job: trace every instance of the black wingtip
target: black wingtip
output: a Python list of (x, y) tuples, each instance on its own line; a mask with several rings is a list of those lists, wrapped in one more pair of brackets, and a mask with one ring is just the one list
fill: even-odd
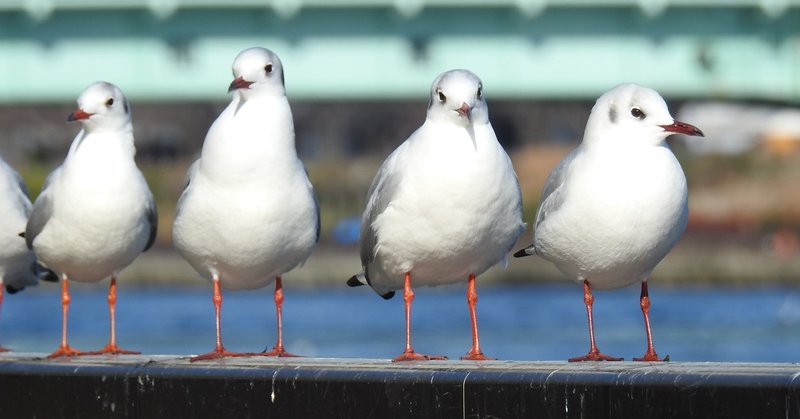
[(513, 254), (514, 257), (517, 258), (525, 257), (530, 255), (527, 251), (528, 248), (526, 248), (518, 251)]
[(14, 294), (24, 289), (24, 287), (18, 289), (13, 287), (9, 285), (8, 284), (5, 288), (8, 293), (10, 294)]
[(357, 275), (355, 275), (350, 278), (346, 282), (348, 286), (353, 287), (363, 286), (364, 284), (360, 281), (359, 280)]
[(388, 300), (394, 297), (395, 293), (395, 291), (391, 291), (387, 293), (380, 296), (384, 299), (387, 300)]
[(59, 282), (59, 277), (56, 273), (49, 269), (40, 266), (40, 267), (43, 271), (39, 273), (39, 279), (48, 282)]

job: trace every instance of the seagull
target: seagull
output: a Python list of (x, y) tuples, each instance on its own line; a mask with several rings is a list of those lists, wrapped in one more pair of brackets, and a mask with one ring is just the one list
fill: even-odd
[(468, 280), (467, 299), (472, 327), (472, 348), (462, 359), (475, 360), (493, 359), (484, 355), (479, 346), (476, 306), (475, 278), (492, 266), (503, 261), (525, 228), (522, 218), (520, 187), (510, 159), (498, 141), (490, 123), (481, 81), (472, 71), (452, 70), (439, 75), (432, 84), (426, 121), (384, 161), (369, 189), (360, 232), (360, 253), (363, 272), (347, 280), (350, 286), (369, 285), (383, 298), (390, 299), (398, 289), (402, 289), (405, 303), (406, 338), (405, 351), (393, 361), (440, 359), (446, 358), (417, 353), (412, 349), (410, 325), (411, 307), (414, 296), (412, 285), (438, 285)]
[[(26, 247), (25, 242), (19, 235), (24, 229), (32, 209), (32, 205), (28, 197), (28, 190), (20, 175), (0, 157), (0, 221), (0, 279), (0, 306), (2, 305), (4, 289), (12, 295), (28, 286), (36, 286), (39, 279), (52, 281), (54, 277), (50, 272), (40, 268), (32, 251)], [(0, 352), (6, 352), (10, 350), (0, 346)]]
[(686, 177), (679, 163), (665, 141), (670, 134), (677, 133), (692, 136), (704, 136), (700, 129), (672, 118), (663, 98), (654, 90), (634, 84), (621, 84), (601, 96), (592, 109), (581, 145), (568, 154), (548, 176), (536, 215), (533, 244), (515, 253), (516, 258), (535, 254), (551, 262), (569, 278), (583, 284), (589, 328), (590, 350), (585, 356), (575, 357), (569, 361), (608, 360), (623, 360), (600, 353), (595, 342), (592, 309), (594, 299), (592, 289), (615, 289), (641, 281), (640, 305), (644, 317), (647, 339), (647, 350), (643, 357), (633, 359), (639, 361), (661, 361), (653, 346), (649, 316), (650, 301), (646, 282), (652, 270), (674, 245), (686, 227), (688, 214)]
[[(68, 122), (79, 121), (83, 127), (73, 141), (64, 162), (49, 174), (35, 203), (24, 233), (27, 246), (35, 251), (43, 265), (57, 273), (62, 278), (62, 339), (60, 347), (48, 357), (70, 356), (103, 353), (118, 354), (136, 354), (140, 352), (125, 350), (117, 346), (115, 325), (116, 279), (120, 271), (131, 263), (142, 252), (150, 248), (156, 238), (157, 214), (154, 199), (142, 174), (134, 162), (135, 150), (130, 107), (122, 91), (115, 85), (105, 82), (97, 82), (88, 86), (78, 98), (78, 108), (67, 117)], [(110, 337), (108, 345), (99, 351), (88, 352), (78, 351), (69, 345), (67, 339), (67, 321), (70, 298), (68, 281), (95, 282), (111, 276), (108, 297), (110, 320)]]
[(274, 300), (277, 314), (277, 341), (272, 350), (261, 352), (265, 356), (295, 356), (285, 350), (282, 338), (282, 275), (302, 264), (311, 254), (319, 238), (319, 210), (315, 193), (296, 151), (292, 113), (285, 93), (283, 65), (277, 55), (270, 50), (254, 47), (242, 51), (235, 59), (233, 65), (233, 80), (227, 91), (233, 92), (232, 101), (211, 126), (206, 136), (200, 157), (189, 169), (185, 188), (178, 202), (173, 234), (175, 247), (197, 272), (213, 282), (216, 326), (216, 348), (211, 352), (193, 357), (191, 361), (253, 355), (248, 353), (229, 352), (223, 347), (220, 328), (221, 289), (258, 289), (275, 282)]

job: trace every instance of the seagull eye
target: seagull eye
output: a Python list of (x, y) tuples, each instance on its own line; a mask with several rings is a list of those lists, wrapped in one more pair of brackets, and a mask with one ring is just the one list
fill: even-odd
[(444, 102), (446, 101), (446, 97), (444, 94), (441, 90), (437, 90), (438, 98), (440, 102)]
[(642, 111), (638, 108), (635, 107), (630, 110), (632, 116), (638, 119), (644, 119), (646, 116), (643, 111)]
[(265, 66), (264, 69), (267, 74), (271, 73), (273, 70), (273, 64), (270, 63)]
[(114, 100), (113, 98), (109, 98), (106, 102), (105, 105), (108, 107), (112, 106), (114, 102)]
[(477, 92), (477, 96), (480, 100), (482, 97), (482, 86), (479, 86)]

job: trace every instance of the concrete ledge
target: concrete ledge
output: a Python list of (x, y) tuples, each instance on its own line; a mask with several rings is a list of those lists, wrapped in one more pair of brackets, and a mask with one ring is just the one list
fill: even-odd
[(629, 362), (611, 363), (589, 363), (496, 361), (484, 362), (439, 361), (393, 364), (387, 360), (298, 358), (294, 359), (243, 358), (190, 364), (187, 357), (167, 356), (94, 356), (52, 361), (44, 359), (44, 354), (13, 353), (0, 355), (0, 411), (4, 418), (44, 417), (140, 417), (144, 418), (205, 417), (353, 418), (407, 417), (434, 418), (464, 417), (541, 418), (735, 418), (800, 418), (799, 364), (676, 363), (646, 364)]

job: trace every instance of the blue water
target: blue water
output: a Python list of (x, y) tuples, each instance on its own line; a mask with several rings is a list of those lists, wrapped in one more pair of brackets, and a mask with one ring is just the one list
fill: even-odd
[[(652, 326), (657, 352), (676, 361), (729, 361), (800, 362), (800, 290), (776, 287), (755, 289), (659, 288), (655, 283), (650, 289)], [(388, 358), (400, 354), (404, 343), (403, 302), (400, 294), (386, 302), (367, 288), (296, 289), (285, 281), (284, 336), (287, 350), (306, 356)], [(503, 359), (528, 360), (561, 360), (587, 352), (588, 341), (581, 286), (566, 283), (558, 285), (480, 287), (478, 309), (482, 348), (487, 355)], [(121, 282), (117, 309), (119, 345), (148, 354), (193, 354), (205, 352), (213, 348), (214, 330), (211, 287), (132, 288)], [(463, 286), (416, 289), (412, 321), (413, 341), (416, 351), (458, 358), (468, 350), (471, 341), (469, 320)], [(0, 318), (0, 342), (18, 351), (51, 352), (59, 343), (61, 326), (59, 287), (52, 283), (14, 295), (6, 295)], [(620, 290), (595, 293), (595, 319), (598, 345), (603, 352), (628, 359), (644, 354), (645, 336), (638, 300), (638, 286)], [(225, 292), (223, 308), (223, 339), (228, 350), (253, 352), (275, 344), (275, 314), (271, 290)], [(70, 309), (70, 343), (79, 349), (100, 349), (108, 338), (106, 284), (72, 284), (72, 303)]]

